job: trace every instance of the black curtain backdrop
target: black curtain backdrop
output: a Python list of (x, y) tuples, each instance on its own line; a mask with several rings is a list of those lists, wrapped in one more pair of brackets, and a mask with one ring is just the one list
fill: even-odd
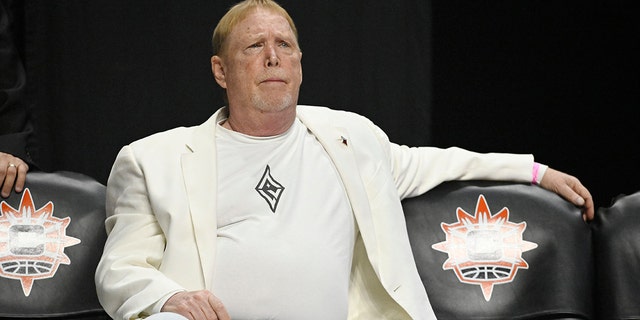
[[(299, 102), (355, 111), (370, 118), (388, 133), (393, 142), (410, 145), (458, 146), (477, 151), (534, 153), (539, 161), (578, 176), (593, 192), (597, 206), (606, 206), (615, 195), (640, 191), (640, 156), (637, 127), (639, 117), (638, 14), (631, 1), (596, 3), (581, 1), (488, 1), (418, 0), (388, 1), (279, 0), (297, 22), (303, 54), (304, 78)], [(85, 173), (105, 182), (116, 154), (122, 146), (146, 135), (178, 126), (200, 124), (222, 105), (221, 93), (210, 73), (210, 36), (218, 20), (235, 1), (185, 1), (25, 0), (25, 45), (30, 105), (34, 109), (41, 152), (40, 164), (47, 170), (70, 170)]]
[[(224, 103), (210, 70), (210, 38), (216, 23), (235, 1), (70, 1), (32, 0), (26, 2), (29, 73), (41, 140), (45, 149), (44, 167), (85, 172), (105, 182), (117, 151), (125, 144), (152, 133), (178, 126), (200, 124)], [(280, 1), (296, 21), (303, 53), (303, 83), (299, 103), (322, 105), (364, 113), (387, 131), (392, 139), (413, 145), (423, 145), (429, 143), (430, 105), (430, 8), (424, 0), (403, 1), (351, 2), (318, 0), (300, 1)]]
[(612, 199), (621, 194), (629, 194), (640, 190), (640, 62), (640, 12), (635, 1), (476, 1), (433, 0), (433, 72), (432, 143), (439, 146), (456, 145), (483, 152), (495, 151), (533, 153), (537, 160), (579, 177), (592, 193), (597, 206), (609, 206)]

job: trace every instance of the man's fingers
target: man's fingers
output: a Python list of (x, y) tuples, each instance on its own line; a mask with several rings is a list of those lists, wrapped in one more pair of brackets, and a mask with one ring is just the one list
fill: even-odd
[(25, 163), (26, 164), (21, 164), (17, 166), (17, 174), (15, 182), (15, 186), (14, 190), (19, 193), (23, 191), (26, 182), (26, 178), (28, 170), (29, 170), (29, 166)]
[(9, 196), (13, 188), (16, 179), (17, 173), (17, 169), (15, 165), (11, 164), (12, 165), (7, 165), (7, 166), (4, 171), (4, 175), (0, 175), (0, 179), (1, 177), (2, 179), (0, 182), (2, 183), (1, 195), (5, 198)]
[(562, 172), (549, 168), (548, 167), (540, 183), (540, 186), (548, 190), (555, 192), (571, 203), (581, 208), (583, 213), (583, 218), (586, 220), (593, 220), (595, 213), (592, 196), (588, 190), (577, 178)]
[(206, 312), (203, 310), (201, 306), (194, 306), (190, 308), (189, 313), (192, 318), (192, 319), (197, 320), (203, 319), (208, 320), (217, 320), (214, 318), (208, 317)]
[(585, 221), (594, 219), (595, 213), (595, 208), (592, 197), (590, 193), (586, 187), (585, 187), (576, 179), (573, 189), (577, 195), (574, 204), (582, 208), (583, 213), (583, 217)]
[(167, 300), (161, 311), (175, 312), (182, 315), (190, 319), (197, 320), (231, 320), (222, 302), (209, 291), (205, 290), (199, 290), (201, 291), (185, 292), (181, 292), (177, 293)]
[(585, 202), (584, 198), (573, 189), (571, 185), (566, 184), (562, 186), (560, 194), (563, 197), (568, 201), (577, 206), (583, 206)]
[(215, 312), (217, 319), (222, 320), (229, 320), (231, 319), (224, 305), (221, 300), (216, 297), (212, 294), (211, 294), (208, 299), (209, 303), (211, 307)]
[(583, 218), (585, 221), (593, 219), (595, 213), (593, 201), (592, 197), (588, 190), (578, 181), (573, 182), (569, 181), (564, 186), (562, 190), (561, 195), (566, 199), (575, 205), (582, 208)]

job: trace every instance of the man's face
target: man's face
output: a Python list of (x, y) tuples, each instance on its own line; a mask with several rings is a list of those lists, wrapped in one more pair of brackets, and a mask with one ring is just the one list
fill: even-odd
[(247, 108), (264, 112), (277, 112), (296, 105), (300, 86), (302, 81), (301, 53), (294, 34), (286, 19), (279, 15), (263, 9), (258, 9), (234, 27), (229, 36), (223, 54), (212, 57), (212, 67), (216, 80), (220, 86), (226, 89), (230, 108)]

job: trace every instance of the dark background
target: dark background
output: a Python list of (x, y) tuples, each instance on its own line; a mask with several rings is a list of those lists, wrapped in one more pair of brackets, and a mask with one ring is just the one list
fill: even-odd
[[(355, 111), (372, 119), (397, 143), (411, 145), (458, 146), (481, 152), (533, 153), (538, 161), (579, 177), (594, 195), (596, 206), (607, 206), (615, 195), (640, 191), (639, 77), (638, 56), (639, 13), (631, 1), (486, 1), (418, 0), (388, 1), (282, 0), (282, 4), (297, 22), (303, 54), (304, 78), (299, 102)], [(29, 104), (35, 116), (40, 152), (37, 159), (45, 170), (69, 170), (85, 173), (105, 183), (112, 163), (120, 147), (146, 135), (177, 126), (200, 124), (223, 103), (210, 71), (210, 38), (215, 24), (234, 1), (212, 1), (32, 0), (24, 2), (24, 51), (26, 58)]]

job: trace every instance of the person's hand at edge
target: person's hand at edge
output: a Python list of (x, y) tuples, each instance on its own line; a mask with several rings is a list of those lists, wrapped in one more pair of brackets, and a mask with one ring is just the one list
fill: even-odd
[(19, 158), (7, 153), (0, 152), (0, 194), (3, 198), (7, 198), (11, 193), (12, 189), (18, 192), (22, 192), (25, 184), (27, 174), (29, 167), (26, 162)]

